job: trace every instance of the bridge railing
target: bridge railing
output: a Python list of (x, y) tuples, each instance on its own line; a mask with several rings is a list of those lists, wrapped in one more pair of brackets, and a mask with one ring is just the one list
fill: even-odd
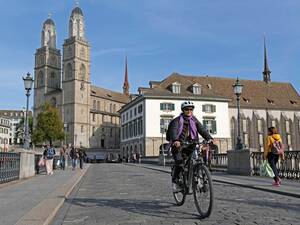
[[(285, 159), (284, 161), (279, 158), (279, 163), (278, 161), (277, 167), (279, 172), (279, 176), (283, 178), (292, 179), (300, 179), (300, 151), (285, 151)], [(263, 152), (252, 152), (251, 154), (251, 158), (253, 167), (252, 172), (253, 175), (259, 175), (259, 169), (261, 164), (263, 160)]]
[(4, 183), (19, 179), (20, 167), (20, 154), (16, 153), (6, 153), (0, 152), (0, 183)]

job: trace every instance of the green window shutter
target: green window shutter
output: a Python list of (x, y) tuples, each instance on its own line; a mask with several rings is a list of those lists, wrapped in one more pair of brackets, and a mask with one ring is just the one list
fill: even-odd
[(202, 112), (205, 112), (205, 105), (202, 105)]
[(163, 110), (163, 103), (160, 103), (160, 110)]
[(216, 112), (216, 106), (214, 105), (212, 105), (212, 112)]
[(171, 106), (171, 110), (175, 110), (175, 105), (173, 103)]
[(212, 120), (212, 133), (215, 134), (217, 133), (216, 120)]

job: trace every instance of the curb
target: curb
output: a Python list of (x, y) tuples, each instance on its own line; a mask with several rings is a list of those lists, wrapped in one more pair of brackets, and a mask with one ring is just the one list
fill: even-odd
[[(231, 181), (227, 181), (215, 178), (213, 178), (211, 179), (215, 182), (227, 184), (243, 187), (253, 189), (267, 192), (274, 193), (287, 196), (298, 198), (300, 198), (300, 192), (299, 194), (280, 190), (264, 188), (247, 184), (243, 184)], [(144, 166), (142, 165), (126, 164), (126, 165), (139, 167), (148, 169), (152, 170), (166, 173), (170, 173), (170, 171), (163, 170), (163, 169)]]
[(65, 201), (75, 187), (80, 181), (87, 171), (90, 165), (87, 165), (87, 167), (73, 177), (66, 183), (59, 187), (37, 205), (31, 209), (28, 213), (21, 217), (15, 225), (49, 225), (54, 217)]

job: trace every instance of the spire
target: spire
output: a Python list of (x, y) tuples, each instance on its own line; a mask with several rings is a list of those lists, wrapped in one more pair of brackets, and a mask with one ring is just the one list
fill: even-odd
[(271, 72), (269, 68), (267, 58), (267, 53), (266, 44), (265, 35), (264, 38), (264, 65), (263, 78), (264, 82), (268, 83), (271, 82), (270, 76)]
[(126, 94), (124, 95), (129, 96), (129, 87), (128, 76), (127, 61), (127, 57), (126, 55), (125, 64), (125, 75), (123, 87), (123, 94)]

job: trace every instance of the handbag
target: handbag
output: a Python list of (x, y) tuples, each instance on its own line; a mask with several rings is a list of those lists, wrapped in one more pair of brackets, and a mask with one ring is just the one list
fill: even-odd
[(260, 176), (265, 176), (273, 178), (275, 176), (273, 171), (271, 167), (267, 161), (265, 159), (262, 164), (260, 166)]
[(45, 159), (42, 157), (41, 157), (38, 163), (38, 166), (45, 166)]

